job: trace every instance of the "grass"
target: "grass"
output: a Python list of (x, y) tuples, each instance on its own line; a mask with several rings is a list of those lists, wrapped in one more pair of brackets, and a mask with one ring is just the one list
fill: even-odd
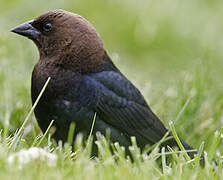
[[(65, 3), (58, 0), (53, 1), (4, 0), (0, 2), (0, 120), (0, 179), (145, 179), (219, 179), (223, 176), (222, 160), (223, 146), (221, 142), (223, 119), (223, 85), (222, 81), (223, 73), (223, 38), (222, 34), (223, 24), (222, 18), (223, 14), (223, 7), (221, 1), (200, 0), (196, 1), (190, 0), (182, 2), (175, 0), (171, 1), (167, 0), (142, 0), (138, 1), (130, 0), (110, 0), (106, 1), (98, 0), (93, 1), (69, 0)], [(140, 90), (144, 95), (151, 108), (169, 129), (169, 122), (172, 121), (177, 135), (197, 149), (200, 156), (203, 151), (206, 162), (205, 168), (201, 168), (198, 164), (198, 157), (191, 161), (184, 158), (185, 151), (180, 152), (170, 149), (163, 149), (159, 152), (155, 147), (149, 155), (140, 152), (133, 137), (133, 144), (130, 150), (135, 161), (131, 162), (125, 155), (124, 149), (116, 143), (113, 145), (114, 155), (110, 152), (107, 140), (98, 134), (99, 157), (95, 159), (90, 159), (91, 138), (89, 138), (87, 149), (83, 147), (82, 136), (78, 137), (75, 144), (75, 151), (72, 152), (69, 143), (62, 148), (61, 144), (56, 145), (50, 138), (50, 133), (43, 135), (40, 130), (33, 114), (27, 116), (31, 109), (30, 90), (30, 80), (33, 67), (38, 59), (38, 52), (33, 43), (26, 39), (15, 35), (9, 32), (11, 28), (48, 10), (57, 8), (66, 9), (80, 14), (89, 20), (96, 28), (104, 41), (106, 49), (115, 63), (121, 70)], [(58, 157), (57, 164), (51, 167), (39, 159), (32, 161), (19, 170), (18, 163), (11, 165), (5, 163), (8, 157), (24, 148), (28, 149), (33, 146), (39, 146), (50, 152), (55, 153)], [(76, 126), (72, 125), (68, 140), (71, 145), (73, 132)], [(217, 169), (211, 162), (212, 157), (219, 163)], [(16, 144), (15, 148), (9, 148), (13, 140)], [(154, 160), (161, 157), (161, 166)], [(169, 153), (172, 157), (171, 163), (167, 162)], [(24, 129), (18, 134), (18, 129), (24, 125)]]

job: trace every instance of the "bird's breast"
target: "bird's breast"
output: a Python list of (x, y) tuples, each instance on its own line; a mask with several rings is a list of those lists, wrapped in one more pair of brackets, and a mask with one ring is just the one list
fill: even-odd
[(32, 99), (33, 103), (34, 103), (44, 85), (49, 77), (51, 78), (41, 98), (41, 101), (47, 101), (56, 100), (61, 98), (66, 100), (67, 99), (71, 99), (75, 97), (78, 91), (81, 81), (81, 75), (77, 73), (64, 69), (55, 65), (37, 63), (33, 71), (32, 76), (32, 80), (31, 89)]

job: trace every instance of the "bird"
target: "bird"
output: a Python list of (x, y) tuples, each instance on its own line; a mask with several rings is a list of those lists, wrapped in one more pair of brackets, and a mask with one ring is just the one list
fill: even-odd
[[(169, 132), (169, 137), (173, 137), (172, 132), (166, 128), (159, 118), (153, 113), (142, 94), (135, 86), (116, 66), (112, 61), (104, 47), (103, 41), (93, 25), (81, 16), (77, 14), (63, 10), (51, 10), (34, 19), (19, 25), (10, 30), (15, 33), (26, 37), (35, 43), (39, 52), (39, 59), (34, 68), (31, 81), (31, 92), (32, 104), (34, 104), (46, 81), (50, 77), (50, 81), (35, 108), (34, 113), (40, 128), (44, 133), (53, 119), (54, 125), (56, 129), (53, 138), (57, 141), (67, 142), (69, 128), (71, 123), (75, 123), (75, 129), (74, 138), (80, 133), (89, 135), (94, 117), (95, 121), (93, 128), (93, 136), (98, 132), (105, 136), (108, 131), (111, 142), (117, 142), (122, 146), (127, 147), (131, 145), (131, 137), (135, 137), (137, 144), (140, 149), (153, 145), (160, 141)], [(176, 140), (171, 138), (160, 145), (163, 146), (178, 147)], [(184, 141), (179, 139), (186, 150), (190, 150), (195, 149)], [(188, 153), (192, 158), (195, 153)]]

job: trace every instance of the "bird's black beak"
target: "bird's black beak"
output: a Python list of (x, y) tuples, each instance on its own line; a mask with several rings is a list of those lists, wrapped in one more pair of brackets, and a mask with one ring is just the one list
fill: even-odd
[(38, 30), (34, 27), (33, 26), (32, 24), (33, 20), (26, 22), (17, 26), (10, 31), (18, 34), (29, 38), (29, 39), (33, 39), (33, 40), (37, 39), (40, 34), (40, 31)]

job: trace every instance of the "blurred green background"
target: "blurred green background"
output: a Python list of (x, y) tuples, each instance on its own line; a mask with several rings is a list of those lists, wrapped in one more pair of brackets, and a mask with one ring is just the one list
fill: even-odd
[[(93, 24), (102, 37), (107, 51), (115, 63), (121, 70), (142, 92), (153, 110), (167, 126), (170, 120), (175, 121), (179, 113), (185, 107), (175, 125), (179, 135), (189, 143), (197, 148), (201, 142), (205, 140), (205, 149), (209, 148), (215, 131), (223, 125), (223, 84), (222, 80), (223, 74), (223, 19), (223, 2), (215, 0), (189, 0), (185, 1), (171, 0), (85, 0), (68, 0), (64, 1), (56, 0), (31, 0), (0, 0), (0, 7), (0, 128), (4, 128), (4, 132), (10, 134), (20, 127), (31, 107), (30, 90), (30, 80), (33, 67), (38, 59), (38, 50), (31, 41), (9, 32), (11, 28), (28, 20), (32, 19), (49, 10), (56, 9), (62, 9), (80, 14)], [(25, 138), (32, 140), (40, 131), (33, 116), (26, 129)], [(223, 150), (222, 144), (219, 150)]]

